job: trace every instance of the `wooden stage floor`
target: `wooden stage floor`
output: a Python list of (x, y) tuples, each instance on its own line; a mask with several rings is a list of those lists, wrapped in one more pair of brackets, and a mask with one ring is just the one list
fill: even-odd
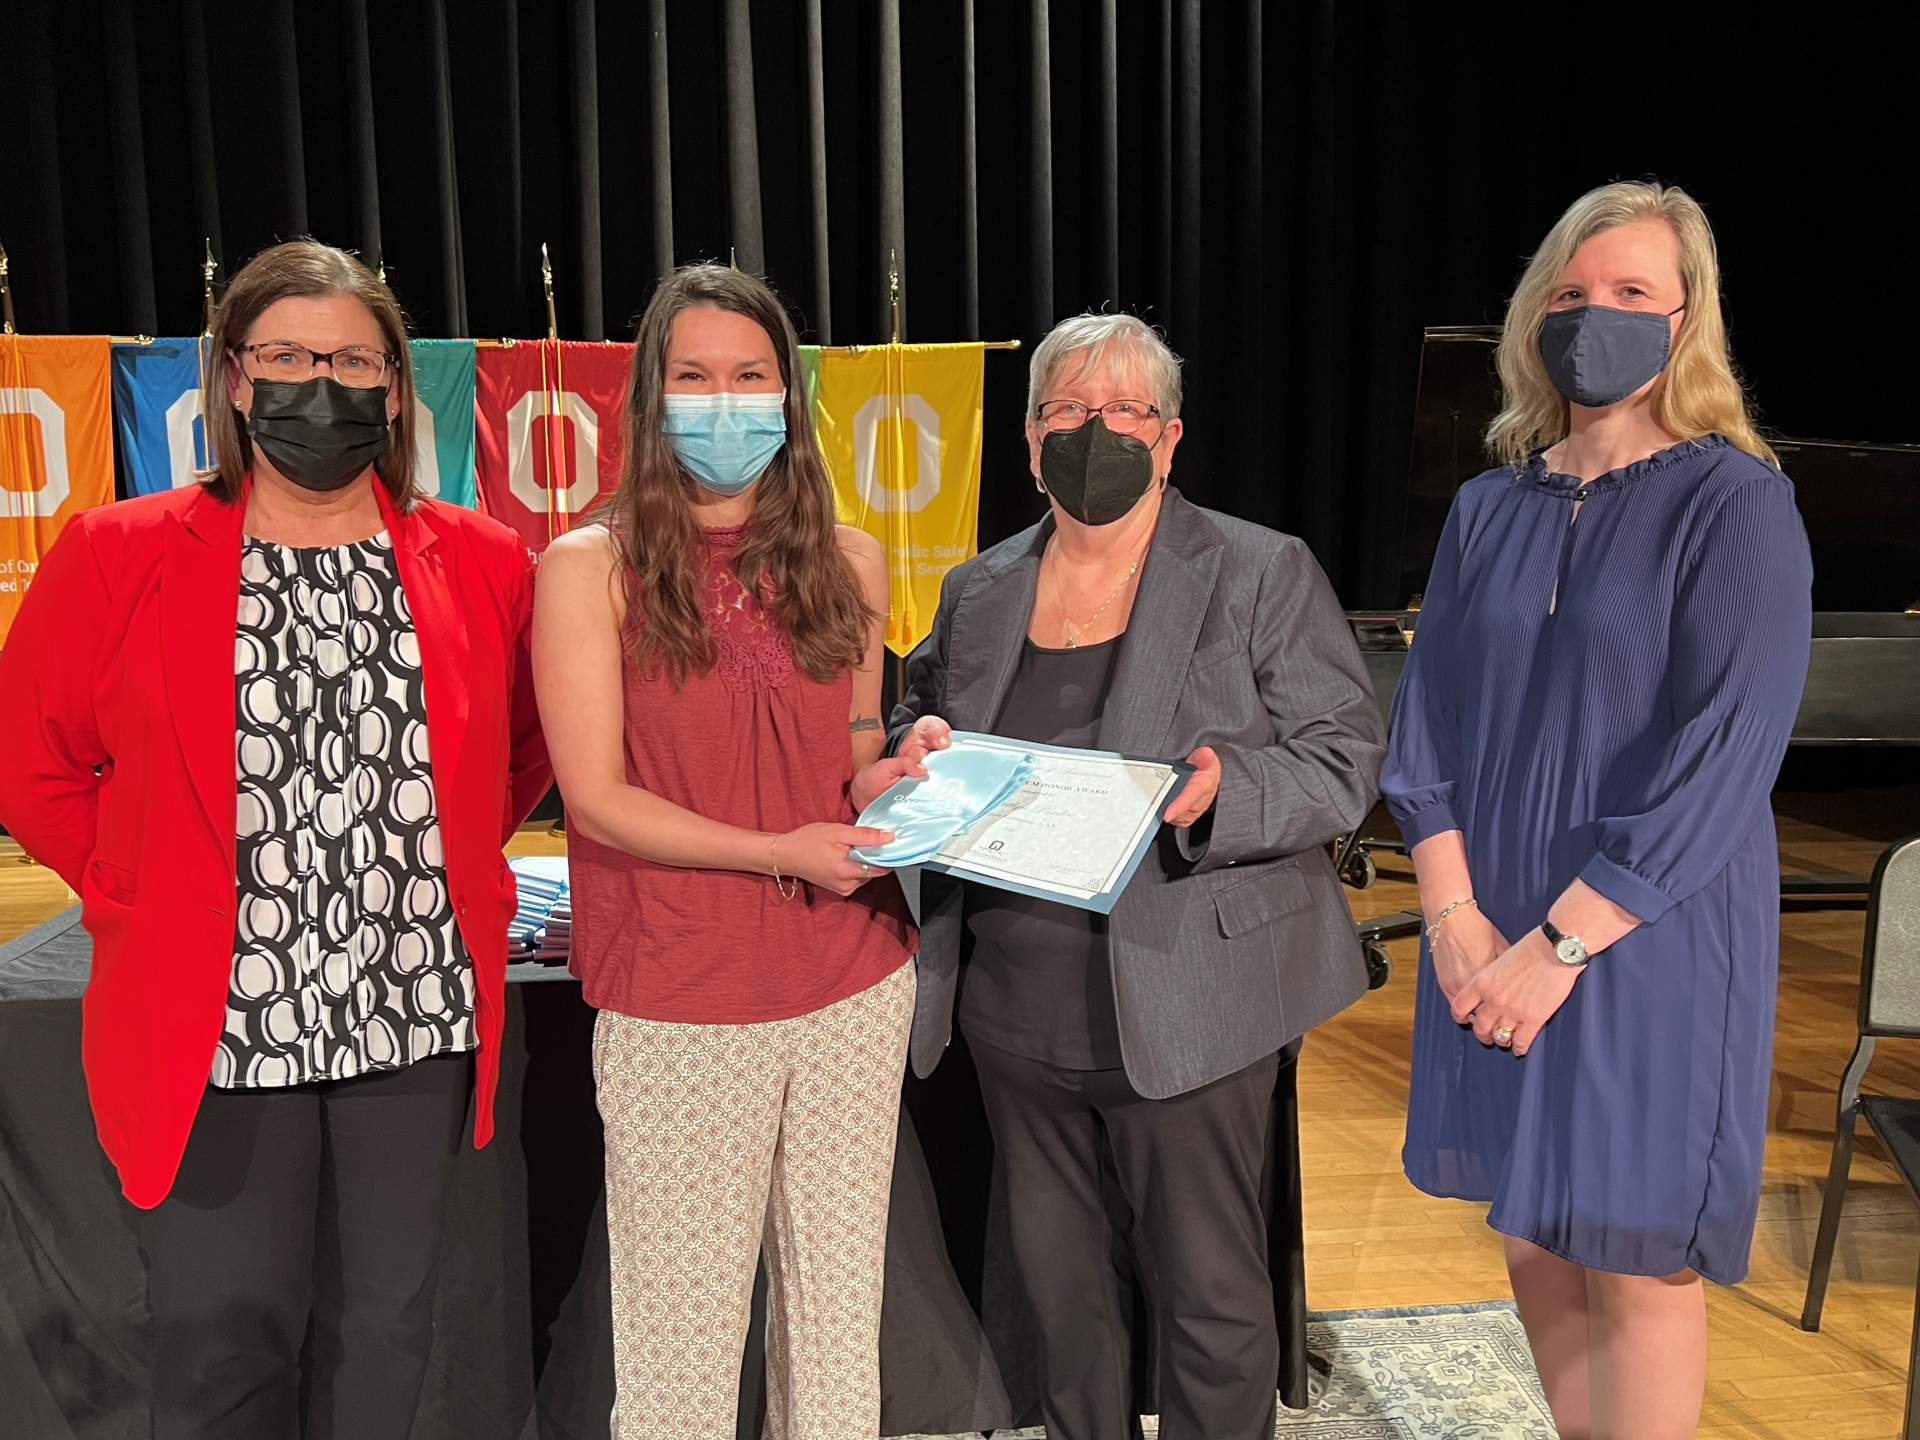
[[(1852, 1047), (1863, 914), (1859, 909), (1790, 907), (1783, 916), (1781, 982), (1772, 1104), (1763, 1198), (1749, 1279), (1733, 1289), (1707, 1286), (1712, 1341), (1702, 1436), (1798, 1440), (1866, 1440), (1897, 1435), (1901, 1418), (1920, 1238), (1915, 1203), (1863, 1124), (1821, 1334), (1807, 1335), (1797, 1327), (1829, 1153), (1835, 1088)], [(1483, 1225), (1485, 1206), (1428, 1198), (1409, 1186), (1398, 1167), (1407, 1085), (1415, 941), (1395, 942), (1396, 978), (1310, 1037), (1300, 1062), (1309, 1302), (1322, 1310), (1476, 1301), (1509, 1295), (1497, 1236)], [(1866, 872), (1885, 843), (1920, 828), (1920, 785), (1895, 789), (1776, 796), (1784, 867), (1796, 871)], [(0, 838), (0, 943), (72, 903), (66, 887), (43, 868), (22, 864), (17, 845)], [(1869, 1076), (1868, 1088), (1920, 1095), (1920, 1042), (1884, 1041)], [(1380, 883), (1366, 892), (1348, 892), (1358, 916), (1390, 912), (1416, 904), (1406, 861), (1383, 853)], [(514, 853), (553, 853), (562, 847), (541, 829), (517, 837)]]

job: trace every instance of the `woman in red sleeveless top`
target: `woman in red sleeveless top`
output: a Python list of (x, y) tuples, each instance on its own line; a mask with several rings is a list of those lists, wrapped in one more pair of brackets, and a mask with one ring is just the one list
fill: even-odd
[(876, 794), (915, 766), (881, 758), (880, 669), (888, 581), (881, 547), (864, 533), (837, 525), (790, 321), (763, 281), (708, 264), (680, 269), (658, 288), (639, 325), (628, 403), (628, 449), (620, 487), (594, 521), (553, 542), (541, 564), (535, 615), (535, 680), (556, 774), (568, 806), (574, 970), (598, 1010), (593, 1059), (605, 1134), (620, 1439), (668, 1433), (731, 1438), (756, 1259), (764, 1242), (771, 1297), (767, 1351), (768, 1437), (878, 1435), (880, 1403), (877, 1351), (887, 1210), (900, 1084), (914, 995), (916, 933), (896, 878), (848, 858), (849, 848), (890, 838), (850, 823)]

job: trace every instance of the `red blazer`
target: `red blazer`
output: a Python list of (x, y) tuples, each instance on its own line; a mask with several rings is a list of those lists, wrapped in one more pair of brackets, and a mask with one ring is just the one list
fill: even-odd
[[(194, 486), (92, 509), (75, 518), (43, 560), (0, 657), (0, 824), (79, 893), (95, 953), (83, 1007), (83, 1061), (100, 1141), (136, 1206), (156, 1206), (171, 1188), (209, 1074), (229, 995), (236, 912), (236, 804), (234, 664), (244, 510)], [(375, 483), (419, 639), (435, 793), (450, 893), (477, 979), (476, 1145), (490, 1139), (503, 1019), (507, 924), (515, 910), (515, 886), (500, 847), (550, 783), (526, 654), (533, 579), (526, 547), (507, 527), (471, 511), (429, 500), (400, 515)]]

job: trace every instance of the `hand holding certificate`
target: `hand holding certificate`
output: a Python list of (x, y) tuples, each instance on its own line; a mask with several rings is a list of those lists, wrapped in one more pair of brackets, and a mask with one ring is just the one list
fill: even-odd
[(956, 730), (950, 747), (927, 755), (927, 776), (902, 780), (875, 800), (861, 816), (859, 824), (896, 832), (887, 846), (852, 851), (854, 860), (896, 867), (912, 865), (1108, 914), (1158, 831), (1165, 803), (1194, 771), (1190, 764), (1051, 746)]

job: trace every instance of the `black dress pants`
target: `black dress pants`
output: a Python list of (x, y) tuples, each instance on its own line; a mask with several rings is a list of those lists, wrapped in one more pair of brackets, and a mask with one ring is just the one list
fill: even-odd
[[(152, 1322), (151, 1384), (154, 1440), (357, 1440), (405, 1440), (412, 1427), (433, 1336), (433, 1299), (444, 1201), (467, 1110), (472, 1062), (463, 1053), (357, 1078), (281, 1089), (206, 1091), (174, 1186), (162, 1204), (138, 1216)], [(312, 1344), (305, 1377), (301, 1359), (311, 1320)], [(302, 1390), (308, 1393), (306, 1426), (301, 1425)]]
[(1109, 1153), (1135, 1224), (1132, 1238), (1154, 1323), (1162, 1440), (1253, 1440), (1273, 1436), (1279, 1351), (1260, 1191), (1278, 1059), (1272, 1055), (1199, 1089), (1161, 1101), (1140, 1097), (1122, 1069), (1078, 1072), (1011, 1055), (969, 1036), (995, 1146), (1005, 1167), (1014, 1254), (1038, 1324), (1043, 1413), (1049, 1440), (1110, 1440), (1136, 1433), (1128, 1320), (1114, 1263), (1115, 1238), (1102, 1192), (1102, 1151)]

